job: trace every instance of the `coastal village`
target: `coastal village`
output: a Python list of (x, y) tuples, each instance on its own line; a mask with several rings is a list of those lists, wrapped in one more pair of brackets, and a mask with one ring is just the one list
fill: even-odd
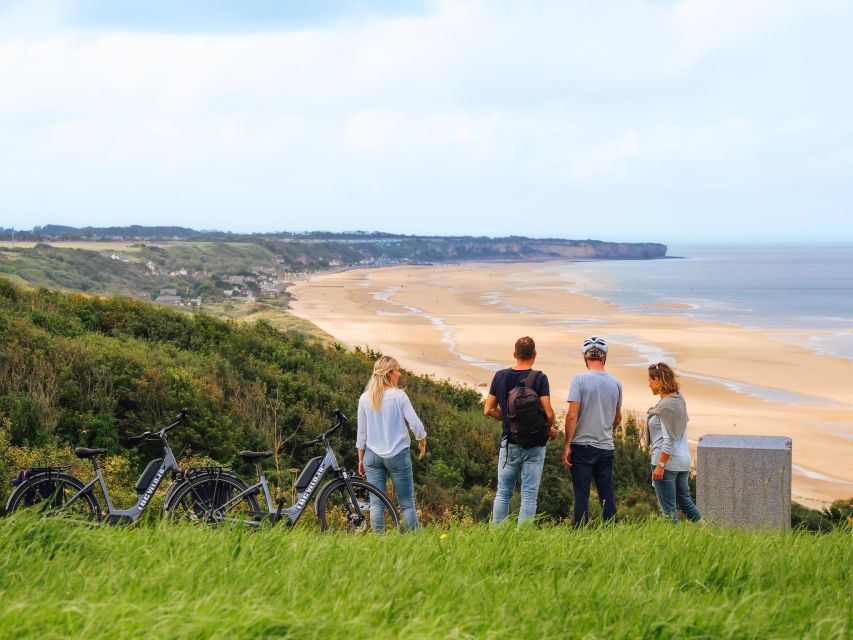
[[(234, 303), (251, 303), (261, 299), (273, 299), (281, 297), (294, 279), (304, 276), (304, 272), (296, 272), (276, 267), (256, 265), (251, 268), (248, 273), (230, 274), (219, 274), (202, 271), (191, 271), (186, 268), (167, 270), (159, 267), (149, 260), (146, 265), (151, 275), (185, 281), (211, 282), (216, 288), (207, 287), (206, 291), (212, 292), (206, 297), (192, 294), (190, 285), (161, 288), (153, 302), (163, 305), (178, 307), (199, 307), (204, 303), (228, 301)], [(276, 264), (281, 265), (284, 261), (282, 256), (276, 256)], [(150, 297), (146, 292), (141, 292), (141, 297)]]
[[(294, 281), (308, 276), (309, 272), (288, 269), (284, 256), (275, 256), (275, 266), (254, 265), (247, 272), (227, 274), (220, 274), (197, 270), (193, 271), (182, 267), (170, 270), (159, 267), (151, 260), (145, 265), (152, 276), (184, 281), (181, 286), (170, 286), (161, 288), (158, 295), (153, 296), (147, 292), (140, 292), (140, 297), (149, 299), (153, 297), (153, 301), (158, 304), (175, 307), (199, 307), (205, 304), (225, 302), (236, 303), (253, 303), (259, 300), (270, 301), (283, 297), (287, 289)], [(328, 262), (328, 270), (333, 271), (347, 266), (378, 267), (410, 262), (381, 256), (364, 258), (355, 265), (345, 265), (339, 260), (333, 259)], [(203, 282), (211, 282), (215, 288), (206, 287), (207, 296), (194, 294), (194, 288), (186, 281)], [(121, 262), (129, 262), (128, 257), (120, 253), (103, 254)]]

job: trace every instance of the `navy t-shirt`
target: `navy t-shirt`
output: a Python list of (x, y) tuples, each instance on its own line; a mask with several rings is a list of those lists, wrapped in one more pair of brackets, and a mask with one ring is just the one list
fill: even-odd
[[(491, 383), (489, 394), (495, 396), (502, 413), (502, 438), (509, 439), (509, 428), (507, 412), (505, 409), (510, 391), (521, 383), (530, 373), (531, 369), (519, 370), (510, 368), (497, 371)], [(547, 376), (540, 371), (532, 387), (540, 397), (550, 396), (550, 389)]]

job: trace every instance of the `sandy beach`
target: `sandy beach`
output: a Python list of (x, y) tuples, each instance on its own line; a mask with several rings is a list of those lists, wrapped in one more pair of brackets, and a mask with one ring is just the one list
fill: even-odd
[(549, 375), (555, 411), (564, 412), (570, 379), (584, 367), (578, 348), (585, 336), (602, 335), (611, 346), (607, 367), (623, 384), (625, 409), (643, 414), (656, 401), (647, 388), (646, 365), (664, 359), (675, 364), (690, 413), (689, 433), (692, 441), (707, 433), (777, 435), (793, 438), (793, 499), (816, 508), (833, 500), (853, 496), (853, 362), (844, 358), (820, 355), (797, 345), (797, 331), (763, 331), (694, 320), (681, 311), (689, 308), (676, 300), (661, 306), (661, 312), (628, 313), (595, 298), (574, 293), (564, 267), (550, 271), (547, 264), (488, 264), (361, 269), (313, 276), (293, 285), (293, 313), (312, 322), (348, 346), (368, 346), (398, 358), (404, 367), (419, 374), (431, 374), (470, 385), (485, 393), (494, 371), (513, 364), (512, 347), (518, 337), (529, 334), (537, 341), (537, 367)]

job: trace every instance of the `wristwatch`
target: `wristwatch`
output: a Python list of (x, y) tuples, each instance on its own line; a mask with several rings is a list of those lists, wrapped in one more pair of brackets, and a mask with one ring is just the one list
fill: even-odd
[(657, 464), (658, 467), (665, 469), (665, 464), (667, 463), (659, 461)]

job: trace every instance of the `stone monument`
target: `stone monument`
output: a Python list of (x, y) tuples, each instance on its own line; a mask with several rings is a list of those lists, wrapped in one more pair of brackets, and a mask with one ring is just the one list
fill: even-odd
[(790, 438), (775, 436), (707, 435), (700, 437), (697, 448), (697, 504), (705, 519), (714, 524), (748, 528), (765, 528), (790, 529), (792, 453), (792, 442)]

